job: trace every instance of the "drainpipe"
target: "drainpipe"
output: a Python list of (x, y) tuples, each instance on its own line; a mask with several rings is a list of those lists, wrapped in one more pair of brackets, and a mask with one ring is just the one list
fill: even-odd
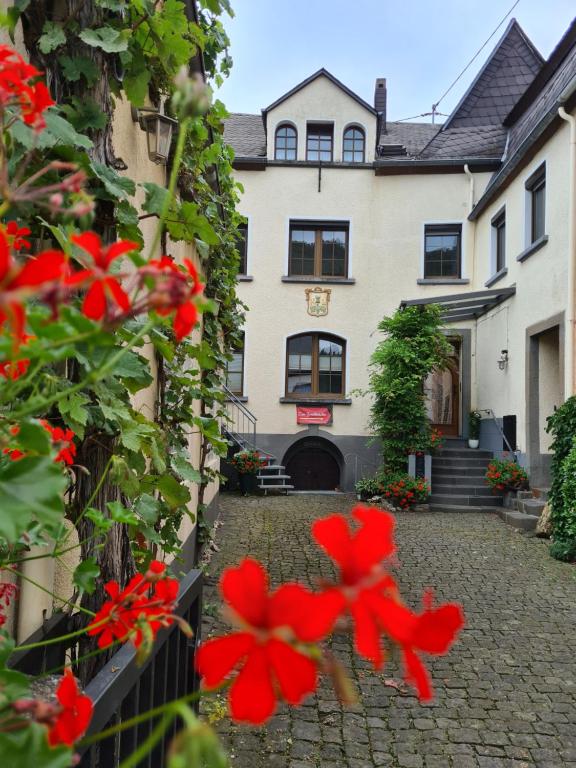
[[(475, 221), (468, 221), (468, 274), (474, 277), (475, 267)], [(468, 215), (472, 212), (474, 205), (475, 181), (473, 173), (470, 170), (468, 164), (464, 164), (464, 172), (469, 180), (469, 188)]]
[(569, 176), (568, 251), (569, 256), (568, 269), (568, 304), (567, 308), (568, 320), (567, 324), (568, 336), (566, 342), (565, 369), (565, 397), (568, 398), (576, 392), (576, 379), (574, 362), (575, 356), (574, 348), (576, 343), (576, 117), (567, 113), (562, 105), (558, 111), (559, 116), (570, 124), (570, 157)]

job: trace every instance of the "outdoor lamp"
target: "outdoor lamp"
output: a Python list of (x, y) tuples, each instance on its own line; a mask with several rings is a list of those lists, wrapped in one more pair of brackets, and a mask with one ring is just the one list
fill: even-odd
[(157, 109), (147, 108), (132, 108), (132, 117), (134, 121), (139, 123), (141, 128), (146, 131), (147, 138), (148, 156), (155, 164), (166, 165), (168, 160), (174, 128), (178, 124), (176, 120), (161, 113)]
[(505, 349), (501, 351), (501, 355), (497, 361), (498, 367), (500, 370), (504, 370), (508, 362), (508, 350)]

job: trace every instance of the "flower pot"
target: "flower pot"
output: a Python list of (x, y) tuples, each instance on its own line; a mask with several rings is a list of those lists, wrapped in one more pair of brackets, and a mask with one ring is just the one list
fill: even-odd
[(472, 449), (477, 449), (479, 446), (479, 439), (468, 439), (468, 447)]
[(239, 484), (241, 493), (245, 496), (255, 492), (257, 487), (257, 479), (255, 474), (249, 473), (243, 473), (239, 475)]

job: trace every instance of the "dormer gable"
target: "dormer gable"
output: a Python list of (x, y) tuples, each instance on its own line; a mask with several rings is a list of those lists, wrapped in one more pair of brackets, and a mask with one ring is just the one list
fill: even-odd
[[(282, 128), (279, 146), (284, 147), (296, 145), (296, 160), (316, 162), (319, 158), (326, 162), (342, 162), (351, 157), (357, 160), (360, 156), (358, 150), (352, 154), (352, 148), (360, 147), (359, 136), (364, 135), (364, 162), (373, 162), (375, 152), (378, 116), (376, 110), (363, 100), (325, 69), (321, 69), (289, 91), (262, 111), (267, 139), (267, 160), (275, 160), (276, 132)], [(350, 128), (345, 155), (344, 134)], [(286, 160), (286, 153), (281, 151), (279, 159)], [(331, 161), (326, 150), (330, 145)], [(313, 148), (307, 155), (307, 147)], [(293, 152), (288, 159), (293, 160)], [(356, 143), (351, 143), (354, 136)]]

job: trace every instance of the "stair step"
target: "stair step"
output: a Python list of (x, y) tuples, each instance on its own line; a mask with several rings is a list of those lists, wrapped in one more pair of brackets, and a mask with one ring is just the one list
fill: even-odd
[(448, 467), (433, 467), (432, 472), (432, 479), (443, 477), (453, 477), (457, 476), (470, 477), (484, 477), (486, 473), (486, 468), (482, 467), (456, 467), (450, 466)]
[(459, 485), (455, 486), (451, 484), (435, 483), (432, 487), (433, 493), (436, 495), (453, 495), (484, 496), (489, 495), (490, 491), (489, 487), (484, 483), (476, 485)]
[(443, 448), (433, 456), (440, 458), (484, 458), (493, 459), (493, 452), (488, 450), (460, 448)]
[(539, 517), (546, 505), (546, 503), (544, 500), (536, 499), (526, 499), (518, 501), (518, 505), (519, 511), (528, 514), (534, 515)]
[(430, 503), (430, 510), (434, 512), (461, 513), (482, 512), (491, 512), (495, 510), (484, 506), (446, 504)]
[(454, 486), (455, 490), (460, 486), (488, 487), (487, 486), (483, 478), (485, 473), (474, 475), (465, 474), (461, 475), (452, 475), (437, 472), (433, 473), (432, 482), (434, 489), (439, 485), (446, 486)]
[(479, 495), (471, 496), (467, 495), (447, 494), (444, 495), (433, 493), (430, 498), (430, 504), (443, 504), (463, 506), (501, 506), (502, 502), (502, 498), (492, 495)]
[(522, 500), (535, 498), (532, 491), (518, 491), (517, 494), (517, 500)]
[(532, 492), (535, 497), (540, 500), (547, 501), (549, 498), (550, 488), (532, 488)]
[(286, 474), (280, 474), (266, 475), (258, 474), (257, 477), (259, 480), (274, 481), (281, 479), (291, 480), (291, 476)]
[(285, 466), (284, 465), (276, 464), (269, 464), (262, 468), (263, 469), (267, 471), (270, 470), (284, 470)]
[(265, 485), (259, 484), (258, 487), (262, 490), (267, 490), (265, 491), (274, 490), (294, 490), (294, 485), (287, 484), (283, 485)]
[(531, 531), (535, 530), (538, 520), (538, 516), (524, 514), (516, 511), (504, 508), (498, 511), (499, 517), (505, 522), (517, 529), (527, 531)]
[(432, 469), (436, 468), (449, 467), (459, 468), (460, 467), (487, 467), (490, 460), (481, 458), (450, 458), (434, 457), (432, 460)]

